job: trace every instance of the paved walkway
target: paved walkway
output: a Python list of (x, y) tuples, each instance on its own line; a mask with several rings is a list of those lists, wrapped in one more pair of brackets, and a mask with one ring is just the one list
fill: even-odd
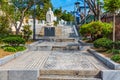
[(4, 65), (0, 66), (0, 69), (2, 69), (5, 70), (3, 69), (10, 70), (25, 70), (23, 69), (28, 70), (39, 70), (44, 64), (51, 52), (49, 51), (50, 52), (42, 51), (31, 51), (27, 53), (26, 53), (19, 57), (9, 62)]
[(42, 68), (47, 69), (60, 69), (58, 70), (62, 69), (62, 70), (66, 69), (70, 70), (68, 69), (75, 70), (73, 69), (78, 70), (103, 70), (108, 69), (105, 65), (98, 60), (91, 54), (86, 51), (87, 48), (89, 48), (88, 46), (86, 47), (80, 51), (33, 51), (26, 53), (23, 55), (15, 59), (0, 67), (2, 69), (13, 69), (17, 70), (15, 69), (21, 70), (19, 69), (32, 70), (38, 70)]
[(86, 51), (54, 51), (56, 52), (52, 52), (52, 53), (49, 57), (46, 63), (43, 68), (44, 69), (46, 69), (57, 70), (55, 69), (60, 70), (104, 70), (108, 69), (108, 68), (94, 57), (92, 57), (94, 56)]

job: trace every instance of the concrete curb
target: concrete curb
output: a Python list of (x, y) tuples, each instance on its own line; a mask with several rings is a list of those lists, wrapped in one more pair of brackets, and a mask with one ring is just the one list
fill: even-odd
[(27, 49), (24, 51), (18, 52), (11, 55), (6, 56), (2, 58), (0, 58), (0, 65), (2, 65), (20, 56), (25, 53), (26, 53), (31, 50), (34, 50), (36, 47), (33, 46), (39, 43), (39, 41), (36, 42), (35, 42), (31, 44), (28, 45), (28, 49)]
[(116, 70), (120, 70), (120, 64), (116, 63), (109, 58), (108, 58), (103, 55), (92, 49), (88, 49), (88, 53), (89, 52), (95, 56), (95, 57), (101, 61), (107, 66), (112, 69)]
[(18, 52), (14, 54), (6, 56), (2, 58), (0, 58), (0, 65), (2, 65), (18, 57), (27, 52), (28, 52), (28, 48), (27, 50), (20, 52)]

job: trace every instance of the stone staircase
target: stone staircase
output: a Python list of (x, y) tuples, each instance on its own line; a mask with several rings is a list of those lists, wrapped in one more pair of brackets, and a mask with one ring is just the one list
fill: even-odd
[[(73, 59), (70, 56), (70, 55), (73, 57), (78, 58), (78, 57), (80, 58), (79, 61), (81, 60), (82, 63), (82, 58), (84, 58), (79, 56), (82, 54), (82, 53), (79, 55), (78, 54), (71, 51), (71, 54), (70, 53), (70, 52), (66, 53), (68, 52), (61, 53), (63, 52), (54, 53), (53, 52), (51, 56), (49, 56), (49, 57), (43, 68), (40, 71), (40, 76), (38, 80), (102, 80), (101, 77), (100, 69), (96, 68), (95, 66), (89, 65), (89, 67), (87, 68), (80, 68), (78, 69), (79, 66), (87, 66), (87, 64), (83, 64), (75, 63), (76, 64), (75, 66), (72, 62), (71, 64), (71, 61), (75, 62), (73, 61), (77, 59), (70, 60), (71, 59)], [(74, 39), (62, 40), (64, 39), (56, 39), (57, 44), (53, 45), (52, 45), (51, 49), (52, 47), (52, 51), (60, 51), (58, 50), (62, 49), (66, 51), (67, 50), (71, 50), (71, 48), (76, 51), (77, 51), (77, 48), (79, 51), (78, 46), (79, 45), (72, 45), (77, 43), (76, 42)], [(70, 43), (68, 43), (66, 48), (63, 47), (67, 44), (64, 43), (63, 44), (62, 46), (62, 42), (70, 42), (74, 42), (72, 43), (68, 44)], [(67, 61), (64, 61), (65, 58), (67, 60), (68, 58), (70, 59)], [(59, 41), (61, 45), (57, 45), (59, 44)], [(69, 45), (72, 47), (69, 47), (67, 46)], [(66, 66), (69, 66), (67, 69)], [(78, 41), (77, 44), (79, 44)], [(64, 56), (61, 55), (64, 54)], [(52, 59), (55, 58), (54, 60)], [(63, 65), (62, 63), (63, 61)], [(69, 49), (66, 49), (67, 48)], [(87, 59), (86, 60), (87, 62)], [(83, 61), (84, 63), (84, 60)], [(73, 67), (75, 68), (72, 68)]]
[(40, 75), (39, 80), (102, 80), (100, 77), (100, 71), (98, 70), (94, 71), (86, 70), (40, 70)]
[(73, 38), (49, 38), (51, 39), (46, 39), (42, 41), (44, 42), (40, 44), (36, 44), (34, 47), (36, 51), (56, 51), (69, 50), (79, 50), (79, 46), (80, 46), (78, 42)]

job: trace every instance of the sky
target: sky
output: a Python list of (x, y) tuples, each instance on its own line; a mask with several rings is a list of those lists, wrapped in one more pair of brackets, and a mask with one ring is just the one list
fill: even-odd
[[(62, 7), (63, 10), (72, 11), (74, 11), (74, 4), (77, 0), (51, 0), (52, 3), (54, 8), (57, 8)], [(81, 1), (83, 0), (78, 0), (80, 1)], [(83, 4), (83, 3), (82, 2), (82, 4)]]

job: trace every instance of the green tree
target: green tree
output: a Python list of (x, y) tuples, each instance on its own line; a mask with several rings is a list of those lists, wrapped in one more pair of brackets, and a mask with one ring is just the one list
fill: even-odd
[(8, 35), (10, 32), (9, 22), (8, 19), (4, 16), (0, 16), (0, 36)]
[[(37, 3), (36, 14), (36, 18), (39, 20), (46, 20), (46, 14), (49, 8), (53, 8), (52, 5), (51, 0), (40, 0), (40, 3)], [(43, 3), (44, 3), (43, 9), (41, 9), (40, 4)], [(33, 13), (32, 12), (32, 14), (33, 14)]]
[[(45, 21), (45, 16), (47, 11), (49, 7), (52, 7), (52, 3), (51, 5), (50, 0), (11, 0), (11, 5), (9, 5), (9, 3), (5, 1), (2, 1), (1, 4), (1, 8), (2, 10), (8, 18), (11, 24), (14, 25), (14, 26), (16, 30), (16, 34), (19, 34), (20, 29), (21, 29), (24, 18), (27, 16), (30, 17), (28, 16), (33, 15), (34, 10), (33, 9), (34, 5), (34, 1), (37, 1), (35, 3), (37, 7), (36, 8), (36, 18), (38, 19), (42, 19), (43, 20), (44, 19)], [(44, 4), (44, 8), (42, 11), (40, 8), (40, 4), (43, 3)], [(17, 24), (18, 20), (20, 23), (21, 24)]]
[[(14, 26), (16, 30), (16, 34), (19, 34), (19, 32), (23, 22), (23, 20), (28, 10), (29, 9), (30, 9), (33, 4), (33, 2), (29, 0), (25, 1), (27, 0), (11, 0), (11, 4), (10, 4), (7, 2), (3, 1), (1, 5), (1, 7), (2, 11), (6, 14), (4, 15), (7, 16), (11, 24), (14, 25)], [(21, 24), (17, 24), (17, 21), (21, 22), (19, 23)]]
[(32, 32), (30, 28), (32, 26), (28, 25), (25, 25), (23, 28), (22, 33), (23, 31), (23, 37), (27, 42), (32, 34)]
[(61, 19), (65, 20), (66, 21), (73, 21), (74, 19), (73, 15), (68, 12), (64, 11), (62, 14)]
[(120, 0), (104, 0), (104, 9), (108, 12), (112, 13), (113, 15), (113, 42), (115, 42), (115, 24), (116, 20), (115, 22), (116, 11), (120, 9)]
[(55, 16), (57, 16), (58, 20), (60, 20), (63, 13), (62, 12), (62, 8), (60, 7), (59, 9), (55, 9), (54, 12)]

